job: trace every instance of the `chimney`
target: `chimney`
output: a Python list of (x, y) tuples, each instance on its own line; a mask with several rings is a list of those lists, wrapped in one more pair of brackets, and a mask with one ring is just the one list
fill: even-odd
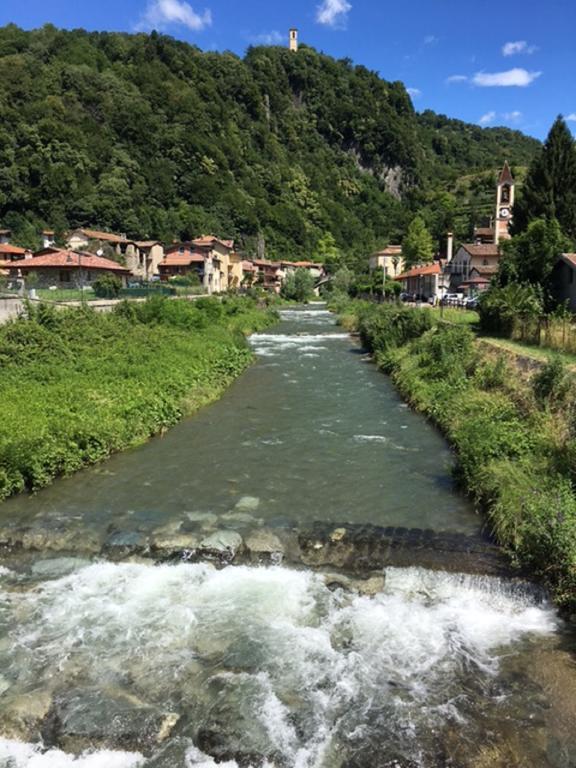
[(294, 28), (289, 30), (289, 47), (290, 51), (294, 52), (298, 52), (298, 30)]
[(448, 262), (451, 262), (453, 257), (454, 237), (453, 233), (450, 231), (447, 235), (447, 253), (446, 257)]

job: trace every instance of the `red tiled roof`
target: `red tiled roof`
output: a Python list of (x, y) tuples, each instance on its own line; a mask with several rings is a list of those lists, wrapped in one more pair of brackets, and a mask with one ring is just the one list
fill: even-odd
[(211, 246), (215, 243), (219, 243), (223, 245), (228, 249), (232, 250), (234, 246), (234, 240), (223, 240), (212, 235), (202, 235), (201, 237), (197, 238), (192, 241), (194, 245), (202, 247)]
[(249, 272), (253, 272), (257, 270), (257, 267), (252, 262), (248, 261), (242, 261), (242, 267), (243, 271)]
[(499, 250), (497, 245), (493, 244), (463, 244), (462, 247), (472, 256), (484, 257), (491, 256), (499, 256)]
[(424, 265), (419, 267), (415, 267), (401, 274), (394, 278), (396, 280), (403, 280), (414, 277), (419, 277), (438, 274), (441, 274), (442, 270), (441, 264), (438, 262), (433, 262), (435, 263)]
[(461, 286), (478, 285), (485, 285), (491, 282), (489, 278), (483, 277), (479, 275), (479, 276), (469, 278), (468, 280), (464, 281), (460, 284)]
[(71, 237), (75, 232), (79, 232), (85, 235), (88, 239), (95, 240), (99, 240), (113, 242), (128, 242), (126, 238), (118, 234), (83, 228), (78, 228), (69, 233)]
[(494, 228), (490, 227), (474, 227), (474, 234), (478, 236), (485, 237), (494, 237), (495, 232)]
[(21, 255), (25, 255), (29, 250), (9, 244), (0, 244), (0, 255), (4, 254)]
[(188, 266), (193, 263), (205, 263), (205, 256), (200, 253), (187, 251), (186, 253), (172, 252), (168, 253), (159, 265), (160, 267), (173, 266)]
[(129, 274), (129, 270), (124, 267), (120, 264), (109, 259), (85, 252), (48, 249), (49, 252), (40, 253), (32, 258), (12, 263), (14, 268), (26, 270), (34, 270), (40, 268), (66, 268), (77, 269), (81, 266), (84, 269), (113, 271), (125, 274)]

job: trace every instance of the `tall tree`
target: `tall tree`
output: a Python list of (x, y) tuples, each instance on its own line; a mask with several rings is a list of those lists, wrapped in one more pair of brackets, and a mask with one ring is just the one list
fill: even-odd
[(504, 251), (499, 266), (498, 281), (500, 285), (506, 285), (510, 283), (528, 283), (542, 286), (546, 294), (550, 289), (553, 268), (561, 254), (569, 248), (570, 242), (563, 233), (557, 220), (536, 219), (529, 224), (527, 231), (516, 236), (504, 243)]
[(423, 219), (418, 216), (412, 220), (402, 244), (402, 253), (407, 267), (422, 263), (427, 263), (433, 261), (434, 247), (433, 240), (431, 235), (427, 229)]
[(521, 194), (514, 209), (514, 229), (515, 233), (527, 231), (531, 221), (538, 218), (557, 219), (563, 231), (572, 238), (576, 238), (576, 147), (572, 134), (563, 118), (559, 116), (554, 123), (542, 149), (531, 165)]

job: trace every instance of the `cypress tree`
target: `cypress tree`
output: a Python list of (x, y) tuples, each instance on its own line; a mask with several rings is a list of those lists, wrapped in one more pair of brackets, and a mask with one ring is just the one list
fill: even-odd
[(576, 149), (574, 139), (562, 116), (559, 116), (554, 123), (540, 153), (531, 164), (522, 192), (514, 209), (514, 231), (518, 233), (526, 231), (531, 221), (540, 218), (551, 219), (556, 218), (565, 234), (576, 239)]

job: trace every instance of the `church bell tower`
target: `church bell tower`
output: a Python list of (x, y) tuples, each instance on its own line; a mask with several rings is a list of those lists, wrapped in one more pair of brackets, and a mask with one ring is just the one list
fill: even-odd
[(512, 214), (515, 196), (515, 182), (507, 161), (504, 166), (501, 172), (498, 180), (495, 224), (494, 229), (494, 241), (497, 245), (500, 240), (509, 239), (511, 236), (509, 231), (512, 220)]
[(298, 30), (294, 28), (289, 30), (289, 47), (290, 51), (294, 52), (298, 52)]

